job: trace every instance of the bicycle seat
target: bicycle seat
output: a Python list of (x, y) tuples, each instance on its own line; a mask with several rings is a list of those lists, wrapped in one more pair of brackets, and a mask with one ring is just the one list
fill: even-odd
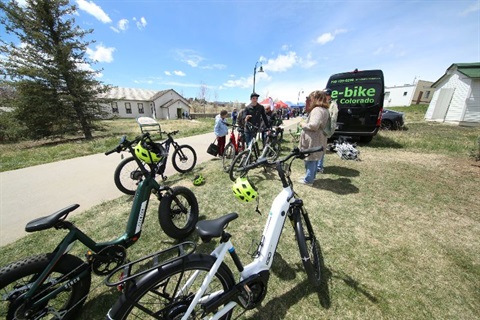
[(210, 220), (203, 220), (198, 222), (196, 226), (197, 232), (200, 237), (201, 237), (202, 241), (207, 243), (211, 241), (212, 238), (219, 237), (221, 236), (223, 231), (226, 227), (228, 223), (238, 218), (238, 213), (233, 212), (216, 219)]
[(66, 217), (70, 212), (78, 208), (80, 204), (73, 204), (58, 211), (48, 216), (43, 217), (35, 219), (27, 223), (25, 230), (27, 232), (33, 232), (48, 229), (52, 227), (64, 216)]

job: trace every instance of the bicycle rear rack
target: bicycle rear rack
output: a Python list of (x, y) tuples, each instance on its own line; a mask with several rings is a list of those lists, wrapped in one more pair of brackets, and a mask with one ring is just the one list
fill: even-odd
[[(173, 246), (167, 249), (159, 251), (118, 267), (111, 272), (105, 280), (105, 284), (110, 287), (114, 287), (145, 274), (153, 270), (183, 258), (188, 255), (192, 254), (196, 248), (196, 243), (189, 241), (187, 241)], [(118, 274), (118, 281), (112, 282), (111, 278)], [(145, 262), (140, 265), (137, 265), (142, 262)]]

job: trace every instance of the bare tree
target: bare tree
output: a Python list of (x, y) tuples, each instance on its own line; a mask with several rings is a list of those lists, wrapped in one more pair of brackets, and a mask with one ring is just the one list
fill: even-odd
[(208, 88), (206, 84), (202, 81), (200, 84), (198, 98), (200, 102), (204, 107), (204, 113), (206, 113), (206, 96), (208, 92)]

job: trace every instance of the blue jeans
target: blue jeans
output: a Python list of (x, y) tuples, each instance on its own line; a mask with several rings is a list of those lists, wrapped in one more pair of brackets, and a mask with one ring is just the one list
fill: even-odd
[(313, 182), (315, 179), (317, 171), (317, 160), (310, 161), (304, 160), (305, 164), (306, 174), (304, 178), (304, 181), (308, 183), (313, 183)]
[(245, 148), (247, 148), (253, 138), (256, 133), (250, 131), (246, 131), (244, 132), (245, 138)]
[(323, 170), (324, 155), (326, 154), (323, 154), (321, 159), (319, 161), (318, 159), (317, 165), (317, 169), (319, 170)]

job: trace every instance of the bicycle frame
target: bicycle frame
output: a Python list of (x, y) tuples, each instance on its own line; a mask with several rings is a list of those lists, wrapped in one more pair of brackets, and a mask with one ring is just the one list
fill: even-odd
[[(240, 131), (238, 131), (238, 129), (239, 127), (234, 125), (232, 128), (230, 135), (230, 141), (233, 145), (234, 146), (235, 154), (238, 154), (240, 150), (240, 143), (242, 138), (241, 135)], [(237, 128), (237, 135), (235, 135), (235, 128)], [(243, 150), (243, 147), (242, 148)]]
[(179, 132), (177, 131), (176, 131), (168, 133), (169, 132), (161, 132), (167, 135), (167, 139), (165, 141), (161, 142), (162, 147), (165, 149), (165, 154), (164, 158), (155, 165), (156, 174), (161, 174), (164, 179), (163, 174), (166, 168), (168, 157), (170, 150), (170, 148), (172, 145), (174, 150), (179, 150), (180, 157), (183, 159), (184, 155), (181, 149), (179, 144), (173, 139), (173, 135)]
[[(271, 267), (278, 243), (280, 239), (290, 206), (295, 202), (294, 192), (290, 184), (283, 181), (284, 186), (280, 193), (275, 198), (270, 209), (257, 251), (256, 255), (253, 261), (244, 267), (236, 263), (238, 271), (240, 272), (240, 282), (241, 282), (264, 271), (268, 271)], [(196, 294), (186, 313), (181, 320), (186, 320), (200, 300), (224, 259), (228, 251), (235, 262), (239, 258), (234, 256), (236, 256), (235, 249), (230, 239), (222, 243), (210, 254), (216, 258), (216, 261), (203, 281), (200, 289)], [(230, 311), (237, 305), (237, 301), (230, 301), (217, 312), (211, 319), (218, 319)], [(198, 275), (194, 274), (187, 284), (193, 282)], [(216, 298), (216, 295), (209, 300)], [(223, 292), (221, 295), (228, 294)]]
[[(161, 191), (169, 188), (160, 186), (154, 178), (154, 173), (146, 171), (140, 160), (135, 157), (135, 159), (145, 175), (145, 180), (140, 182), (136, 193), (133, 202), (126, 228), (125, 233), (116, 239), (111, 241), (97, 243), (79, 229), (73, 223), (60, 219), (79, 206), (75, 205), (65, 208), (57, 213), (59, 218), (54, 225), (56, 229), (69, 229), (68, 233), (53, 251), (54, 255), (46, 268), (33, 283), (30, 288), (25, 294), (25, 299), (30, 299), (36, 294), (38, 289), (52, 271), (54, 267), (63, 256), (70, 251), (76, 241), (79, 241), (92, 251), (98, 253), (102, 250), (108, 247), (118, 245), (127, 248), (133, 245), (140, 237), (151, 193), (153, 189)], [(89, 264), (83, 264), (77, 276), (55, 290), (47, 294), (40, 299), (33, 302), (32, 306), (37, 306), (50, 299), (65, 290), (68, 290), (71, 285), (75, 283), (81, 278), (91, 272)], [(43, 218), (39, 218), (31, 222), (32, 225), (39, 224)], [(70, 272), (77, 272), (77, 270), (73, 270)], [(133, 150), (130, 150), (133, 155)]]

